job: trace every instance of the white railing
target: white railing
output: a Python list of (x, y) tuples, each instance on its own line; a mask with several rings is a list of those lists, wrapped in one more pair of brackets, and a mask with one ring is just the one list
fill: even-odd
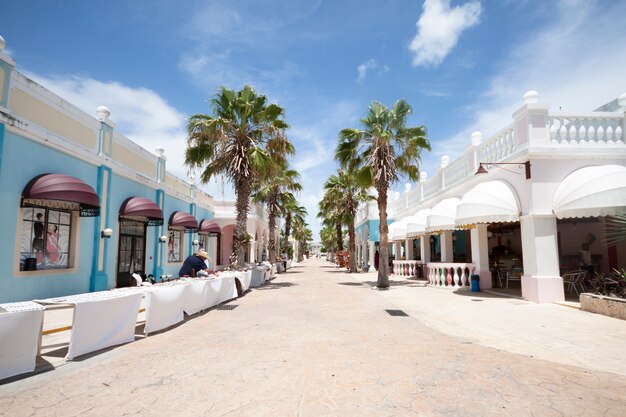
[(470, 276), (475, 272), (475, 265), (471, 263), (428, 263), (426, 276), (427, 276), (429, 286), (454, 288), (467, 287), (470, 285)]
[(577, 115), (562, 115), (554, 114), (549, 117), (549, 125), (551, 144), (615, 144), (619, 143), (623, 144), (623, 130), (621, 124), (624, 117), (617, 117), (611, 114), (610, 115), (599, 113), (600, 114)]
[(423, 265), (423, 261), (409, 260), (393, 260), (393, 269), (392, 273), (397, 276), (405, 277), (410, 278), (416, 278), (420, 276), (419, 270), (421, 265)]
[(495, 162), (503, 160), (514, 153), (517, 149), (517, 143), (513, 123), (501, 130), (485, 142), (478, 146), (477, 152), (478, 154), (478, 160), (481, 162)]
[(463, 180), (469, 176), (475, 174), (475, 169), (473, 169), (473, 163), (470, 163), (471, 157), (470, 153), (467, 152), (444, 169), (445, 180), (444, 181), (443, 188), (448, 188), (453, 185)]
[(434, 176), (430, 178), (424, 183), (423, 188), (423, 198), (425, 199), (432, 196), (438, 192), (442, 189), (441, 184), (441, 169)]

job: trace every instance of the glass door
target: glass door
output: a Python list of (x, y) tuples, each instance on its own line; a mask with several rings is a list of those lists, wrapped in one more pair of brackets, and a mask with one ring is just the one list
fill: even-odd
[(118, 287), (127, 287), (135, 284), (135, 280), (131, 278), (133, 273), (145, 274), (145, 253), (146, 227), (146, 223), (125, 219), (120, 219), (120, 229), (116, 285)]

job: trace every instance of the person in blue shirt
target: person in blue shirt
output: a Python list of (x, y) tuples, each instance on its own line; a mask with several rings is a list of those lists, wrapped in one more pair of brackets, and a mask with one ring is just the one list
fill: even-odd
[(207, 274), (212, 273), (206, 265), (205, 260), (210, 260), (208, 253), (202, 250), (199, 250), (194, 254), (188, 257), (184, 262), (179, 272), (179, 277), (187, 276), (192, 277), (196, 277), (199, 271), (205, 271)]

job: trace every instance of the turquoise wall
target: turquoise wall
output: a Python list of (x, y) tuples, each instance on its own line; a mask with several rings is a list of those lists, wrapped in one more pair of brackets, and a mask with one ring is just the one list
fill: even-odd
[(77, 177), (95, 189), (97, 185), (97, 167), (7, 131), (3, 130), (0, 170), (0, 236), (4, 236), (0, 253), (0, 302), (7, 302), (40, 298), (45, 298), (89, 291), (89, 285), (92, 266), (94, 222), (99, 221), (99, 217), (93, 218), (79, 217), (76, 226), (78, 243), (75, 247), (77, 252), (74, 258), (76, 268), (75, 272), (57, 271), (47, 274), (39, 272), (28, 275), (15, 276), (14, 269), (19, 257), (18, 221), (20, 220), (20, 197), (25, 186), (33, 177), (45, 173), (58, 173)]
[[(11, 238), (1, 240), (0, 257), (0, 302), (8, 302), (53, 297), (106, 289), (115, 287), (119, 238), (119, 208), (128, 197), (143, 197), (158, 203), (158, 195), (163, 192), (111, 172), (109, 179), (108, 207), (101, 207), (101, 216), (106, 216), (106, 226), (114, 231), (110, 239), (100, 239), (100, 217), (90, 218), (78, 218), (75, 251), (75, 272), (60, 270), (47, 273), (43, 271), (16, 276), (14, 269), (18, 263), (20, 238), (16, 238), (20, 219), (20, 197), (25, 186), (33, 177), (45, 173), (58, 173), (72, 176), (80, 179), (97, 191), (102, 189), (101, 182), (102, 171), (108, 168), (93, 165), (21, 136), (5, 131), (5, 126), (0, 123), (0, 202), (0, 235)], [(207, 208), (199, 207), (169, 195), (164, 195), (163, 203), (164, 227), (148, 226), (146, 238), (146, 273), (155, 273), (177, 275), (182, 263), (166, 264), (166, 244), (158, 244), (158, 237), (167, 233), (167, 223), (172, 212), (178, 210), (190, 213), (195, 211), (196, 220), (213, 219), (214, 213)], [(184, 259), (195, 250), (191, 243), (198, 234), (185, 233)], [(97, 271), (97, 247), (104, 244), (104, 271)], [(155, 263), (158, 250), (163, 258), (162, 268)]]
[[(380, 236), (379, 229), (380, 221), (378, 220), (368, 220), (358, 227), (356, 230), (358, 232), (360, 231), (362, 236), (365, 236), (365, 228), (367, 224), (369, 231), (369, 241), (380, 242)], [(391, 224), (394, 220), (390, 218), (387, 219), (387, 225)]]

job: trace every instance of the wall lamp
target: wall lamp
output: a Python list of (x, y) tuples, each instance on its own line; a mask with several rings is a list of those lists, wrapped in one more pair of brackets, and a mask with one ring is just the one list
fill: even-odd
[(107, 228), (102, 231), (101, 232), (101, 238), (111, 238), (112, 234), (113, 234), (113, 230), (111, 228)]
[(164, 243), (167, 242), (168, 238), (166, 235), (164, 235), (159, 237), (159, 241), (160, 243)]
[(490, 167), (496, 165), (517, 165), (519, 169), (523, 166), (525, 169), (526, 180), (531, 178), (531, 165), (529, 161), (524, 162), (516, 162), (486, 163), (479, 163), (479, 167), (475, 174), (476, 175), (489, 173), (485, 167)]
[(200, 240), (196, 239), (192, 242), (194, 246), (195, 246), (199, 245), (199, 241)]

